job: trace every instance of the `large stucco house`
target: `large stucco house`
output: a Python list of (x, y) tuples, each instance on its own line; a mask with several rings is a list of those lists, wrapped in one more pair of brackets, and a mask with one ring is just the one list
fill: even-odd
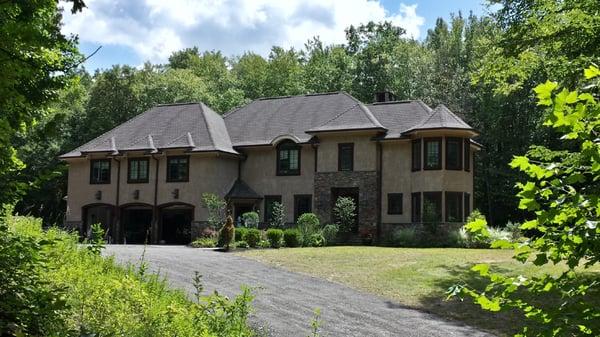
[(390, 93), (378, 94), (379, 102), (364, 104), (345, 92), (258, 99), (221, 116), (202, 103), (170, 104), (156, 106), (61, 157), (69, 165), (66, 225), (87, 232), (91, 223), (101, 223), (106, 227), (113, 242), (188, 243), (206, 223), (208, 213), (201, 203), (202, 193), (214, 193), (226, 199), (234, 219), (250, 210), (258, 210), (262, 222), (268, 222), (272, 203), (282, 201), (287, 211), (287, 221), (292, 224), (301, 213), (310, 212), (317, 214), (323, 223), (332, 222), (332, 206), (339, 196), (353, 197), (357, 204), (357, 227), (371, 229), (379, 239), (397, 226), (422, 222), (423, 204), (433, 205), (440, 222), (462, 222), (470, 211), (473, 203), (473, 153), (480, 147), (471, 139), (477, 135), (475, 130), (443, 105), (432, 109), (421, 101), (389, 101)]

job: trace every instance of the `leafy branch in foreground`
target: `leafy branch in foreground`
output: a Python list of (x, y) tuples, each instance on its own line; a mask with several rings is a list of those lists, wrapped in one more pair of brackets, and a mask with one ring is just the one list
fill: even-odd
[[(532, 262), (536, 267), (551, 263), (565, 265), (564, 271), (558, 275), (545, 274), (529, 278), (520, 275), (509, 277), (491, 271), (490, 264), (480, 264), (471, 269), (490, 281), (483, 291), (464, 285), (455, 286), (449, 290), (450, 296), (462, 294), (469, 296), (484, 309), (493, 312), (508, 309), (515, 309), (523, 313), (527, 320), (520, 336), (566, 336), (585, 335), (596, 336), (600, 334), (600, 309), (593, 299), (600, 297), (600, 277), (591, 273), (585, 273), (586, 269), (600, 261), (600, 228), (597, 223), (600, 210), (600, 104), (598, 97), (600, 70), (593, 66), (584, 71), (586, 80), (591, 82), (580, 91), (576, 90), (560, 89), (557, 83), (549, 81), (535, 88), (539, 105), (547, 108), (549, 113), (544, 124), (563, 134), (561, 139), (569, 150), (555, 151), (542, 147), (534, 147), (524, 156), (515, 156), (510, 165), (528, 176), (528, 182), (517, 184), (520, 208), (536, 215), (519, 227), (530, 234), (525, 242), (515, 244), (501, 239), (492, 243), (492, 247), (513, 248), (515, 252), (514, 258), (523, 263)], [(469, 230), (477, 235), (486, 235), (486, 220), (477, 220), (466, 225)]]

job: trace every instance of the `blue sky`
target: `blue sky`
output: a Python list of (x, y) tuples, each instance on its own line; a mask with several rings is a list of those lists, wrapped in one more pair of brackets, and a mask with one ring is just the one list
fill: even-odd
[(134, 1), (86, 0), (88, 7), (83, 13), (72, 15), (65, 10), (63, 33), (79, 35), (81, 52), (88, 55), (101, 45), (101, 50), (85, 63), (86, 68), (91, 71), (100, 68), (107, 68), (114, 64), (142, 65), (144, 61), (164, 64), (172, 52), (187, 47), (197, 46), (202, 50), (220, 50), (226, 55), (240, 55), (247, 51), (254, 51), (266, 57), (272, 45), (301, 48), (306, 40), (317, 35), (326, 43), (344, 43), (344, 28), (349, 25), (375, 21), (389, 20), (405, 28), (409, 36), (419, 39), (424, 38), (428, 29), (432, 27), (438, 17), (449, 18), (451, 13), (461, 11), (466, 15), (471, 11), (478, 15), (485, 14), (484, 0), (425, 0), (405, 1), (383, 0), (171, 0), (138, 0)]

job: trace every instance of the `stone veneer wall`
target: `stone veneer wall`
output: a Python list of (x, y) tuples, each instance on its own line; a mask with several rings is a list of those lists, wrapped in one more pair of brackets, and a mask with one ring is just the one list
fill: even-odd
[(330, 223), (333, 217), (332, 214), (333, 207), (332, 194), (332, 188), (348, 188), (357, 187), (359, 190), (359, 203), (358, 207), (359, 217), (359, 228), (371, 227), (374, 231), (377, 223), (377, 196), (378, 192), (377, 185), (377, 179), (378, 173), (375, 171), (352, 171), (348, 172), (316, 172), (314, 180), (314, 212), (320, 219), (322, 223)]

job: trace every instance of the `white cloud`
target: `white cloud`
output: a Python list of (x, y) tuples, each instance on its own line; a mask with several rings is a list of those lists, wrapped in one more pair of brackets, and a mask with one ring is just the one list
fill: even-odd
[(89, 0), (83, 12), (73, 15), (65, 11), (63, 32), (79, 35), (80, 41), (96, 44), (124, 46), (131, 48), (141, 59), (164, 63), (172, 52), (186, 47), (197, 46), (202, 50), (221, 50), (227, 55), (237, 55), (249, 50), (266, 55), (272, 45), (301, 48), (308, 39), (318, 35), (325, 43), (343, 43), (345, 39), (344, 29), (352, 24), (388, 20), (406, 29), (408, 36), (418, 39), (425, 19), (417, 14), (417, 5), (401, 4), (395, 12), (387, 12), (379, 1), (365, 0), (288, 0), (284, 1), (254, 0), (165, 0), (125, 1), (119, 3), (109, 0)]

